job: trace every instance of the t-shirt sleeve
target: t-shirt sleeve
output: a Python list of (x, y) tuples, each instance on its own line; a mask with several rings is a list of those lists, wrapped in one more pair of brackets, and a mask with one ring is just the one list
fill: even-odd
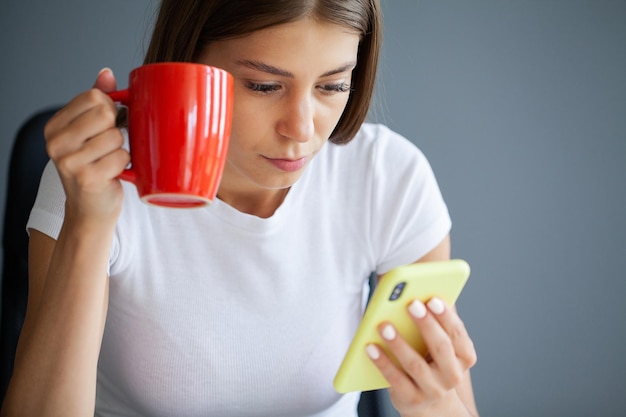
[(38, 191), (26, 228), (28, 233), (33, 229), (37, 230), (57, 240), (62, 226), (65, 212), (65, 193), (58, 173), (53, 163), (49, 161), (43, 172)]
[(378, 126), (378, 136), (372, 158), (374, 174), (372, 185), (372, 241), (377, 257), (377, 273), (382, 274), (397, 266), (415, 262), (436, 247), (450, 231), (451, 223), (449, 213), (430, 165), (423, 153), (413, 144), (403, 137), (382, 126)]
[[(57, 169), (50, 160), (43, 171), (37, 195), (26, 226), (26, 230), (30, 235), (30, 230), (36, 230), (45, 234), (57, 240), (61, 230), (64, 221), (65, 209), (65, 194)], [(119, 252), (119, 245), (116, 233), (112, 242), (110, 261), (107, 273), (110, 273), (110, 266), (117, 256)]]

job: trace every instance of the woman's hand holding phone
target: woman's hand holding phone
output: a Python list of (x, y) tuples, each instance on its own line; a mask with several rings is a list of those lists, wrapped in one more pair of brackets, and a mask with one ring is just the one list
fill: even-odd
[(462, 399), (474, 398), (463, 390), (471, 390), (468, 370), (476, 361), (476, 351), (464, 325), (453, 306), (461, 292), (470, 274), (470, 267), (464, 260), (457, 259), (448, 261), (422, 262), (396, 268), (381, 277), (369, 303), (363, 318), (335, 378), (334, 385), (337, 392), (364, 391), (388, 387), (392, 402), (402, 416), (416, 417), (426, 415), (466, 416), (471, 415)]
[(430, 415), (440, 407), (445, 407), (447, 416), (451, 407), (458, 405), (458, 415), (470, 415), (458, 396), (456, 388), (468, 375), (467, 371), (476, 363), (477, 357), (473, 343), (462, 321), (454, 309), (438, 298), (432, 298), (425, 304), (418, 300), (413, 301), (408, 308), (408, 312), (420, 333), (430, 353), (425, 357), (416, 351), (398, 332), (390, 322), (381, 323), (377, 329), (387, 348), (398, 361), (398, 365), (381, 349), (374, 344), (367, 345), (366, 351), (381, 373), (390, 384), (389, 391), (392, 402), (402, 415), (413, 416)]

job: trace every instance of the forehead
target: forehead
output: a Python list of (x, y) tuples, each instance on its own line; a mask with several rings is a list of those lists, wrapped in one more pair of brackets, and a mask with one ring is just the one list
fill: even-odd
[(258, 61), (288, 69), (290, 71), (296, 71), (300, 68), (313, 67), (320, 70), (327, 66), (332, 67), (351, 61), (356, 61), (360, 37), (357, 32), (347, 27), (318, 21), (310, 18), (306, 18), (297, 21), (279, 25), (256, 31), (242, 37), (214, 42), (208, 45), (200, 57), (201, 62), (217, 66), (233, 65), (236, 61), (247, 60)]

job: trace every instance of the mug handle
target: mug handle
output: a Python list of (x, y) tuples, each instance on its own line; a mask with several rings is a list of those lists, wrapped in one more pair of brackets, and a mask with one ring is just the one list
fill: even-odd
[[(107, 93), (114, 102), (119, 103), (128, 107), (129, 99), (129, 90), (127, 89)], [(136, 185), (136, 174), (132, 167), (132, 160), (131, 162), (131, 168), (124, 169), (119, 176), (119, 178), (130, 182)]]

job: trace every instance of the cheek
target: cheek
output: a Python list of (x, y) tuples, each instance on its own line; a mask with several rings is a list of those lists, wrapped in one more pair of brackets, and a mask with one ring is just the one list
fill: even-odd
[(268, 111), (253, 105), (248, 101), (240, 100), (239, 102), (235, 101), (233, 112), (231, 141), (239, 141), (253, 133), (257, 136), (268, 129), (271, 125), (271, 118)]
[(273, 119), (272, 110), (272, 103), (268, 100), (259, 99), (258, 97), (251, 96), (250, 92), (242, 86), (235, 87), (233, 114), (233, 129), (252, 131), (260, 129), (263, 125), (267, 126), (271, 125)]
[(320, 112), (320, 116), (318, 120), (318, 124), (329, 136), (337, 125), (347, 106), (348, 96), (340, 99), (339, 96), (335, 101), (324, 106), (322, 111)]
[(229, 155), (231, 159), (235, 158), (239, 160), (242, 158), (246, 159), (262, 151), (267, 145), (267, 141), (275, 136), (273, 119), (270, 111), (256, 106), (250, 106), (250, 103), (241, 103), (233, 108), (233, 113), (232, 126), (229, 149)]

